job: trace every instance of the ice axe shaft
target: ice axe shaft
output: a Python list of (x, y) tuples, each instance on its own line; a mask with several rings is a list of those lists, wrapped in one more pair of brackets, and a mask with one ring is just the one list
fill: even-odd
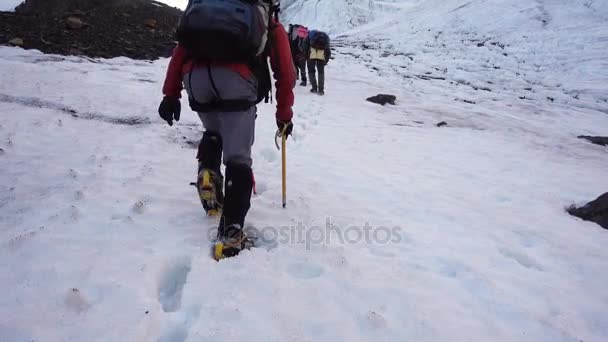
[(286, 137), (284, 134), (282, 137), (282, 192), (282, 202), (283, 208), (286, 208), (287, 200), (286, 168)]
[[(286, 208), (287, 200), (287, 195), (286, 172), (286, 142), (287, 136), (285, 133), (285, 129), (281, 130), (277, 130), (275, 137), (275, 143), (277, 148), (281, 150), (282, 156), (282, 204), (283, 208)], [(280, 147), (278, 141), (281, 137), (281, 145)]]

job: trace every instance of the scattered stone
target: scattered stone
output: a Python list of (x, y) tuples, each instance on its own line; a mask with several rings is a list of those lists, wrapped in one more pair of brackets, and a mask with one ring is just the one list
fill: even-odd
[(395, 105), (396, 97), (397, 96), (385, 94), (378, 94), (378, 95), (371, 97), (367, 98), (366, 101), (367, 101), (378, 104), (383, 105), (383, 106), (387, 104)]
[(82, 17), (86, 16), (86, 12), (85, 12), (81, 10), (76, 10), (72, 12), (72, 15), (78, 17)]
[(74, 30), (79, 30), (83, 27), (83, 23), (82, 20), (76, 17), (68, 17), (66, 21), (66, 24), (69, 29)]
[(78, 313), (82, 313), (86, 311), (86, 310), (90, 308), (90, 304), (88, 302), (82, 294), (79, 289), (73, 288), (68, 290), (64, 300), (66, 306)]
[(14, 38), (8, 42), (9, 45), (19, 47), (23, 47), (24, 43), (23, 39), (19, 38)]
[(423, 80), (445, 80), (445, 77), (437, 76), (435, 76), (428, 74), (424, 75), (413, 75)]
[(608, 137), (596, 136), (586, 136), (582, 135), (577, 137), (580, 139), (583, 139), (595, 144), (603, 146), (608, 146)]
[(580, 218), (586, 221), (594, 222), (606, 229), (608, 229), (608, 193), (605, 193), (593, 201), (582, 207), (578, 208), (574, 206), (567, 209), (568, 213), (572, 215)]
[(144, 202), (140, 201), (139, 201), (135, 203), (133, 207), (133, 211), (138, 214), (143, 214), (145, 210), (145, 206)]
[(476, 104), (476, 102), (472, 100), (465, 99), (461, 99), (457, 98), (453, 100), (457, 101), (462, 102), (469, 104)]
[(78, 56), (80, 55), (84, 55), (84, 52), (82, 50), (74, 48), (72, 48), (69, 50), (69, 54), (72, 55)]
[(146, 19), (144, 22), (144, 23), (148, 28), (155, 29), (157, 26), (157, 20), (153, 19)]
[(447, 122), (443, 121), (438, 123), (435, 125), (438, 127), (448, 126)]

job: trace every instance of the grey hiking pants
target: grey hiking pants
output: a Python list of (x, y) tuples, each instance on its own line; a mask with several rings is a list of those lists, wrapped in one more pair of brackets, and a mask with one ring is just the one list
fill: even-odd
[[(324, 91), (325, 79), (325, 75), (324, 70), (326, 62), (322, 60), (314, 59), (309, 59), (307, 63), (308, 69), (309, 79), (313, 89), (317, 89), (320, 91)], [(318, 84), (315, 75), (315, 70), (318, 71)]]
[[(210, 70), (206, 67), (195, 68), (192, 72), (184, 76), (184, 85), (190, 99), (194, 99), (200, 103), (207, 103), (218, 98), (225, 100), (244, 100), (255, 101), (257, 97), (257, 81), (253, 75), (250, 79), (243, 78), (239, 73), (227, 68), (212, 65)], [(254, 142), (255, 130), (256, 106), (252, 106), (249, 110), (230, 112), (197, 112), (206, 130), (219, 134), (222, 138), (223, 148), (223, 163), (232, 162), (240, 163), (252, 166), (251, 149)]]

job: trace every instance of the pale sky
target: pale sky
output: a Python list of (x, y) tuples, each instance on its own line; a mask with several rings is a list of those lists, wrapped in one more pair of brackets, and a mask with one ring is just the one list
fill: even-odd
[(155, 0), (159, 2), (165, 3), (171, 6), (183, 9), (185, 8), (188, 2), (188, 0)]

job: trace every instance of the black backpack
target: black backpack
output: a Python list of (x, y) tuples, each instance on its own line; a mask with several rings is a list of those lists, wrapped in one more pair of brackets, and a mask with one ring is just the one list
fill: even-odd
[(323, 50), (328, 49), (330, 40), (328, 35), (324, 32), (317, 31), (314, 35), (311, 41), (311, 46), (316, 49)]
[(243, 63), (248, 65), (258, 81), (258, 97), (256, 104), (263, 100), (268, 101), (272, 87), (270, 72), (268, 62), (269, 50), (272, 38), (273, 18), (278, 14), (278, 7), (273, 5), (273, 0), (190, 0), (180, 19), (176, 33), (176, 39), (186, 50), (191, 58), (210, 62), (217, 61), (232, 63)]
[(271, 21), (271, 10), (269, 2), (262, 0), (190, 0), (180, 19), (176, 33), (177, 41), (188, 50), (190, 54), (196, 58), (203, 60), (229, 62), (248, 62), (263, 53), (268, 39), (269, 25)]

